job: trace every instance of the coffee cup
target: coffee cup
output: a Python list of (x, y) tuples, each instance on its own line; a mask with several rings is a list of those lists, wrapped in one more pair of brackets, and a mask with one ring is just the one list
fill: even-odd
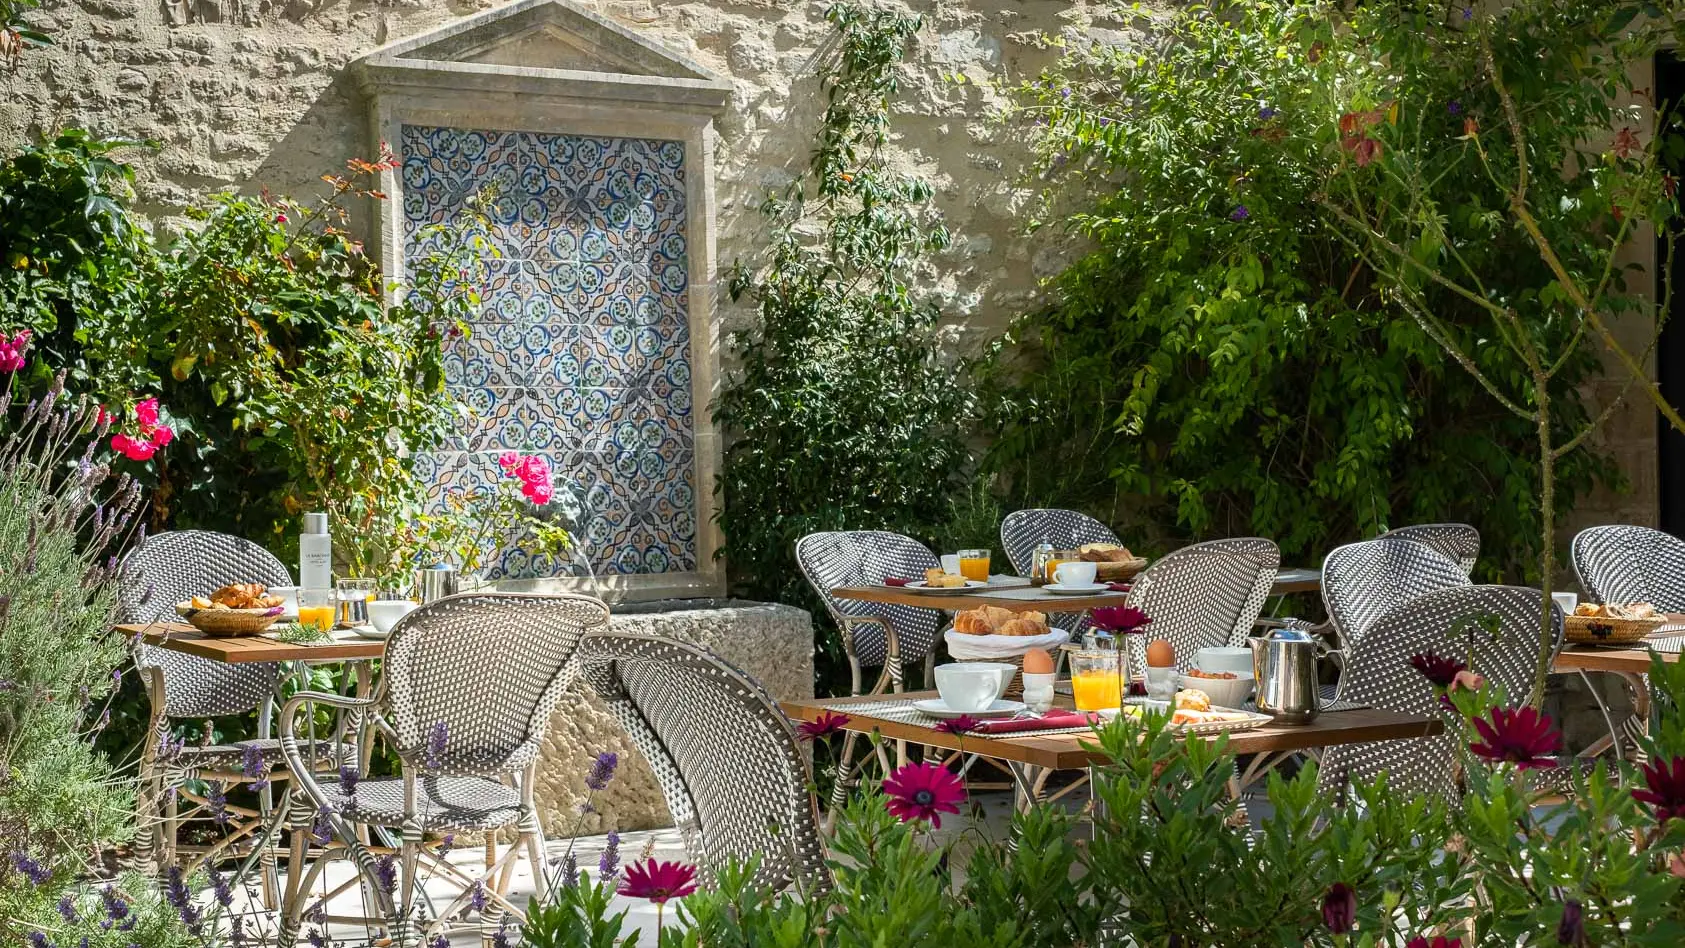
[(1092, 562), (1073, 561), (1060, 564), (1055, 571), (1054, 579), (1058, 584), (1070, 586), (1085, 586), (1094, 584), (1097, 573), (1097, 564)]
[(1555, 603), (1565, 615), (1574, 615), (1578, 604), (1578, 597), (1576, 593), (1570, 592), (1554, 592), (1550, 595)]
[(935, 679), (938, 692), (949, 709), (963, 713), (977, 713), (989, 708), (1005, 689), (1009, 681), (1009, 674), (1016, 671), (1016, 667), (1006, 663), (958, 662), (935, 667)]
[(395, 600), (373, 600), (367, 604), (369, 619), (376, 630), (381, 633), (389, 633), (399, 620), (419, 606), (415, 602), (405, 599)]

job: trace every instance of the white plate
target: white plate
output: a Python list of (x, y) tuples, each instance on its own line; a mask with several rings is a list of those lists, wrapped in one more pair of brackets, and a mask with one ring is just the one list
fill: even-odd
[(1108, 585), (1099, 583), (1082, 585), (1051, 583), (1041, 587), (1044, 591), (1058, 595), (1087, 595), (1107, 591)]
[(903, 588), (911, 592), (937, 594), (962, 592), (986, 587), (989, 583), (966, 579), (964, 587), (930, 587), (923, 581), (908, 582)]
[(981, 711), (973, 712), (964, 712), (953, 710), (940, 698), (915, 700), (913, 704), (914, 708), (927, 715), (942, 719), (952, 719), (968, 714), (972, 717), (981, 719), (1009, 717), (1025, 709), (1024, 702), (1002, 699), (996, 699), (991, 706)]
[(360, 625), (351, 627), (351, 631), (364, 638), (370, 639), (383, 640), (389, 637), (389, 633), (381, 632), (372, 625)]

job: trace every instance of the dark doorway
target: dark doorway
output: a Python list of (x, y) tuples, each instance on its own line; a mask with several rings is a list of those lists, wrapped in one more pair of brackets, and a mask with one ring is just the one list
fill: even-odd
[[(1657, 347), (1658, 380), (1662, 394), (1673, 406), (1685, 405), (1685, 298), (1680, 291), (1685, 291), (1685, 247), (1679, 247), (1672, 270), (1676, 290)], [(1672, 429), (1658, 414), (1658, 455), (1661, 529), (1675, 536), (1685, 536), (1685, 435)], [(1666, 51), (1657, 56), (1654, 89), (1655, 101), (1669, 112), (1660, 128), (1662, 134), (1685, 135), (1685, 59), (1679, 51)], [(1685, 155), (1677, 148), (1662, 148), (1663, 165), (1676, 178), (1685, 179)], [(1657, 258), (1659, 264), (1667, 259), (1662, 240), (1658, 237)], [(1663, 283), (1658, 271), (1656, 291), (1659, 300)]]

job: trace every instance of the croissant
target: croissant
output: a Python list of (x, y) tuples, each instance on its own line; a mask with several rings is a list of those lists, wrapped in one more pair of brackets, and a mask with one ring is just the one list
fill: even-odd
[(996, 630), (999, 635), (1020, 637), (1045, 635), (1048, 631), (1047, 626), (1043, 623), (1024, 618), (1015, 618), (1004, 623)]
[(230, 608), (250, 608), (265, 596), (266, 588), (262, 583), (236, 583), (223, 586), (211, 594), (210, 599), (212, 603), (226, 606)]

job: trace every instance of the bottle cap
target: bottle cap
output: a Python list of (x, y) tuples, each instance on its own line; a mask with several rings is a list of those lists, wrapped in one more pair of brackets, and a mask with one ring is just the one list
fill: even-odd
[(324, 535), (329, 533), (328, 517), (326, 513), (304, 513), (303, 533)]

